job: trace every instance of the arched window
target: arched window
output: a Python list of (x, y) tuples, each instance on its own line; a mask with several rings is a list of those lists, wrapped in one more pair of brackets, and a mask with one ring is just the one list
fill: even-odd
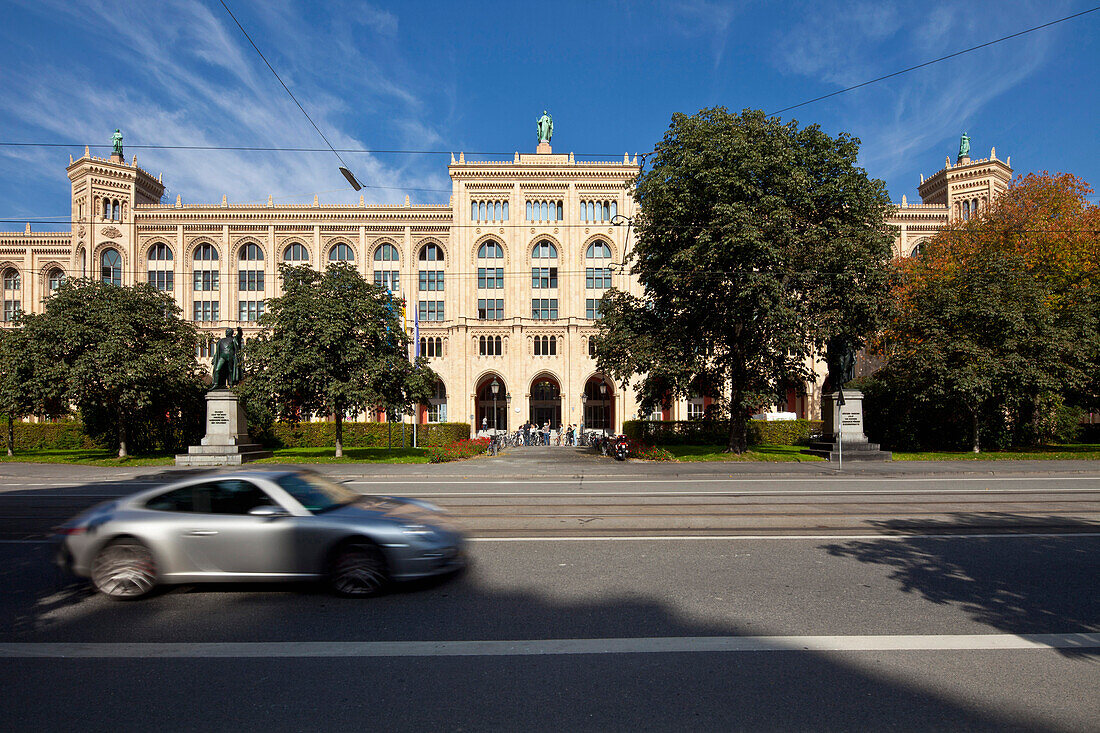
[(284, 250), (282, 259), (286, 262), (308, 262), (309, 258), (308, 251), (304, 245), (297, 242), (289, 244)]
[(120, 221), (120, 204), (118, 200), (114, 200), (112, 207), (112, 212), (111, 219), (114, 221)]
[(438, 245), (434, 243), (428, 243), (420, 250), (418, 258), (421, 261), (435, 261), (442, 262), (444, 259), (442, 248)]
[(202, 243), (195, 250), (194, 259), (196, 262), (203, 261), (201, 262), (217, 261), (219, 258), (217, 249), (212, 244), (206, 243)]
[(330, 262), (354, 262), (354, 253), (350, 245), (343, 243), (338, 243), (331, 248), (329, 252), (328, 258)]
[(3, 286), (5, 291), (21, 290), (21, 279), (19, 271), (14, 268), (7, 268), (3, 274)]
[[(217, 249), (211, 243), (202, 243), (197, 246), (194, 253), (194, 291), (215, 291), (219, 289), (219, 278), (218, 263), (219, 257)], [(202, 320), (213, 320), (208, 317)]]
[(247, 261), (251, 262), (258, 261), (263, 261), (264, 257), (263, 252), (259, 245), (254, 243), (247, 243), (241, 247), (239, 254), (239, 259), (242, 261)]
[(110, 203), (108, 199), (104, 198), (102, 200), (102, 218), (105, 220), (109, 219), (110, 215)]
[(81, 278), (87, 276), (87, 254), (85, 249), (81, 248), (79, 251), (79, 256)]
[(533, 249), (532, 257), (536, 259), (556, 259), (558, 255), (557, 249), (553, 243), (542, 239)]
[(150, 262), (157, 261), (173, 261), (173, 253), (171, 249), (167, 244), (161, 242), (153, 245), (148, 252), (148, 259)]
[(479, 356), (500, 356), (504, 353), (502, 348), (503, 342), (501, 336), (479, 336)]
[(151, 246), (147, 254), (147, 267), (148, 283), (158, 290), (171, 292), (174, 288), (173, 255), (172, 251), (166, 243), (160, 242)]
[(489, 240), (480, 245), (476, 256), (480, 259), (500, 259), (504, 257), (503, 248), (497, 241)]
[[(263, 291), (265, 286), (265, 274), (263, 269), (264, 257), (261, 247), (255, 243), (246, 243), (241, 247), (239, 254), (238, 291)], [(251, 314), (246, 305), (241, 311)], [(249, 315), (247, 320), (252, 321), (257, 320)]]
[(963, 220), (965, 221), (969, 220), (971, 212), (971, 207), (970, 202), (971, 201), (967, 200), (963, 202), (962, 214), (963, 212)]
[(386, 242), (377, 247), (374, 253), (374, 261), (391, 262), (399, 262), (400, 258), (397, 248), (391, 243)]
[(48, 276), (48, 287), (50, 292), (53, 292), (59, 289), (64, 279), (64, 272), (59, 268), (54, 268), (49, 271)]
[(608, 259), (612, 256), (610, 248), (607, 243), (601, 240), (596, 240), (590, 244), (586, 251), (586, 259)]
[(105, 283), (115, 285), (122, 285), (122, 258), (118, 251), (114, 249), (106, 249), (101, 255), (101, 280)]
[(535, 356), (553, 356), (557, 354), (557, 338), (553, 336), (536, 336), (533, 340), (533, 351)]

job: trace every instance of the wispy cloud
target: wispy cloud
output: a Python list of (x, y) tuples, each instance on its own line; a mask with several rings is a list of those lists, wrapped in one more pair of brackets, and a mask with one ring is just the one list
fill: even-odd
[[(930, 8), (867, 2), (851, 3), (835, 1), (806, 5), (804, 20), (779, 35), (774, 62), (779, 69), (820, 81), (822, 94), (855, 84), (982, 43), (1060, 16), (1067, 6), (1064, 2), (1013, 2), (1011, 12), (975, 13), (965, 4), (946, 4)], [(864, 142), (860, 161), (879, 177), (889, 177), (910, 164), (913, 156), (939, 141), (957, 138), (989, 104), (1033, 75), (1047, 61), (1056, 32), (1042, 31), (909, 73), (822, 103), (844, 111), (845, 128), (856, 133)], [(996, 144), (970, 129), (977, 146)], [(807, 108), (793, 112), (795, 116), (810, 114)]]
[(671, 30), (685, 38), (709, 38), (711, 56), (714, 69), (719, 66), (725, 53), (730, 27), (739, 10), (739, 4), (712, 0), (678, 0), (669, 6), (670, 16), (672, 21)]
[[(227, 17), (194, 0), (178, 0), (150, 5), (140, 13), (117, 13), (113, 3), (92, 2), (73, 7), (60, 0), (49, 0), (41, 12), (70, 17), (75, 26), (98, 28), (96, 53), (109, 59), (89, 69), (37, 59), (0, 89), (0, 104), (40, 139), (108, 140), (111, 129), (122, 127), (128, 143), (278, 147), (323, 147), (323, 142)], [(325, 25), (301, 23), (297, 4), (270, 5), (248, 30), (336, 148), (380, 147), (356, 134), (364, 107), (387, 115), (389, 142), (439, 142), (439, 135), (422, 116), (422, 102), (396, 77), (387, 75), (372, 52), (398, 32), (397, 16), (376, 8), (357, 6), (357, 34), (334, 39)], [(190, 201), (218, 201), (225, 192), (232, 201), (264, 201), (270, 193), (285, 200), (309, 200), (319, 191), (324, 202), (354, 202), (361, 195), (346, 188), (332, 153), (282, 154), (235, 151), (158, 150), (138, 151), (139, 164), (155, 173), (163, 170), (170, 191)], [(400, 202), (406, 189), (449, 189), (449, 181), (438, 161), (402, 161), (398, 168), (370, 154), (344, 155), (362, 183), (380, 187), (364, 191), (367, 202)], [(446, 193), (410, 191), (414, 200), (446, 201)], [(397, 68), (396, 43), (385, 44), (389, 68)], [(336, 89), (333, 72), (354, 67), (357, 73), (341, 75)], [(41, 157), (44, 153), (4, 151), (3, 155)], [(56, 177), (55, 163), (45, 170)]]

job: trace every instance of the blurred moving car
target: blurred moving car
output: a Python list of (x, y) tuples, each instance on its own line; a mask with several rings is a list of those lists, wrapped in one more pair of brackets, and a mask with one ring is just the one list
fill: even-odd
[(89, 578), (97, 590), (114, 599), (137, 599), (163, 584), (213, 582), (326, 580), (336, 593), (348, 596), (377, 595), (390, 581), (420, 578), (459, 570), (464, 564), (462, 535), (440, 508), (420, 500), (362, 495), (313, 471), (251, 471), (195, 477), (99, 504), (59, 527), (58, 563), (76, 575)]

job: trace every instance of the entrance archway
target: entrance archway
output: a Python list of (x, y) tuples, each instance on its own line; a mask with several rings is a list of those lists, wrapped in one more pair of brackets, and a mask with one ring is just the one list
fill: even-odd
[[(476, 418), (475, 431), (482, 429), (483, 424), (489, 429), (508, 430), (508, 403), (510, 395), (504, 381), (499, 375), (489, 374), (482, 378), (478, 385), (476, 396)], [(494, 381), (498, 385), (494, 396), (493, 385)]]
[(537, 377), (532, 383), (530, 397), (530, 421), (540, 427), (545, 423), (549, 423), (552, 428), (557, 429), (561, 427), (561, 392), (560, 385), (554, 377), (547, 375)]
[(584, 423), (585, 429), (612, 431), (615, 425), (614, 406), (614, 391), (610, 382), (598, 374), (589, 378), (586, 382), (584, 392)]

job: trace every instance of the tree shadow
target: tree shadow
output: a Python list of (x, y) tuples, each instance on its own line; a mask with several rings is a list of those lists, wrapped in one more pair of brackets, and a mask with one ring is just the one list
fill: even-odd
[[(1100, 532), (1100, 523), (1069, 519), (1063, 516), (1021, 516), (1015, 513), (957, 513), (947, 520), (888, 520), (869, 523), (891, 535), (922, 535), (905, 539), (859, 540), (822, 546), (829, 554), (894, 568), (890, 575), (904, 593), (916, 593), (929, 602), (956, 606), (979, 622), (1008, 633), (1021, 634), (1100, 632), (1100, 595), (1096, 591), (1096, 580), (1100, 575), (1100, 538), (1081, 539), (1074, 534)], [(982, 527), (982, 534), (961, 542), (956, 539), (926, 535), (974, 534), (974, 527)], [(1097, 656), (1100, 649), (1059, 649), (1064, 654)], [(1021, 537), (1021, 527), (1034, 530)]]

